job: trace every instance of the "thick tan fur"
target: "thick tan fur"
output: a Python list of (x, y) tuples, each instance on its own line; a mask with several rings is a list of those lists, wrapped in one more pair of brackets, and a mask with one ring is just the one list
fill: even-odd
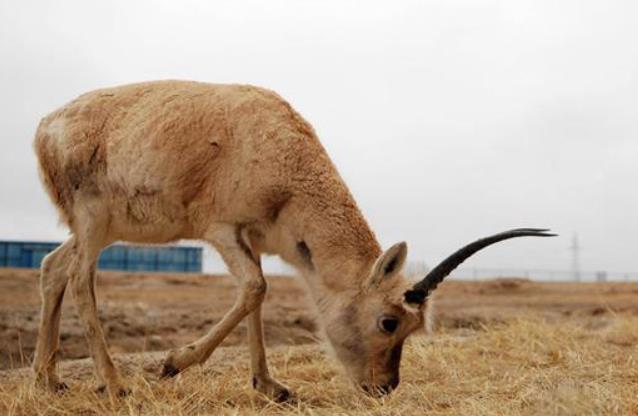
[[(340, 335), (350, 325), (358, 329), (361, 343), (373, 332), (378, 313), (391, 309), (407, 321), (397, 339), (379, 338), (378, 357), (423, 323), (422, 313), (403, 309), (401, 295), (410, 284), (401, 277), (387, 278), (375, 266), (382, 259), (380, 246), (310, 125), (278, 95), (262, 88), (240, 85), (218, 85), (180, 81), (160, 81), (103, 89), (85, 94), (44, 118), (38, 128), (34, 144), (43, 183), (73, 237), (58, 252), (48, 257), (42, 270), (42, 319), (34, 366), (38, 379), (55, 388), (62, 386), (55, 373), (55, 356), (59, 310), (66, 282), (70, 281), (99, 375), (112, 394), (126, 392), (111, 361), (97, 316), (94, 291), (95, 265), (100, 250), (116, 240), (158, 244), (179, 239), (203, 239), (215, 246), (240, 284), (240, 294), (234, 308), (203, 339), (170, 354), (165, 364), (164, 375), (173, 375), (196, 362), (203, 362), (239, 321), (248, 316), (255, 387), (279, 400), (288, 396), (287, 390), (269, 376), (263, 351), (260, 306), (266, 288), (259, 261), (260, 254), (276, 254), (297, 267), (306, 277), (315, 300), (325, 316), (328, 337), (337, 350), (342, 350)], [(363, 363), (350, 374), (364, 385), (379, 385), (391, 377), (381, 364)], [(385, 255), (387, 261), (398, 255), (402, 264), (406, 253), (403, 245), (400, 254)], [(343, 318), (343, 310), (350, 310), (350, 317)], [(357, 298), (360, 306), (349, 306)]]

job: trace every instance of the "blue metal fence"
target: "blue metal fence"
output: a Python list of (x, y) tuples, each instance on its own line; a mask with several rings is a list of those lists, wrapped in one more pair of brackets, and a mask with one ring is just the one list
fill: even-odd
[[(108, 270), (142, 271), (202, 272), (202, 248), (196, 247), (174, 246), (136, 246), (115, 244), (102, 251), (98, 264), (98, 268)], [(61, 243), (8, 241), (0, 241), (0, 267), (39, 268), (43, 258), (57, 247)]]

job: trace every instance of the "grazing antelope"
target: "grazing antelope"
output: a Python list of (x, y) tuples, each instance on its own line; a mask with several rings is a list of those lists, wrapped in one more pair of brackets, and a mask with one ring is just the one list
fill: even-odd
[(163, 365), (162, 376), (171, 378), (195, 363), (203, 363), (240, 321), (247, 318), (253, 386), (276, 401), (288, 399), (288, 389), (271, 377), (265, 355), (260, 307), (267, 289), (260, 264), (261, 254), (275, 254), (298, 269), (307, 281), (311, 295), (318, 308), (320, 324), (334, 352), (354, 380), (371, 394), (387, 393), (398, 386), (402, 346), (407, 336), (424, 325), (428, 296), (457, 265), (482, 248), (505, 239), (523, 236), (551, 236), (543, 229), (520, 229), (498, 234), (466, 246), (438, 265), (421, 282), (410, 282), (400, 273), (407, 255), (406, 243), (399, 243), (383, 252), (351, 195), (319, 141), (312, 127), (277, 94), (257, 87), (176, 81), (161, 81), (122, 86), (86, 93), (43, 119), (37, 130), (34, 145), (44, 186), (70, 231), (70, 238), (44, 259), (41, 272), (41, 319), (33, 367), (38, 382), (54, 390), (67, 389), (56, 373), (56, 352), (58, 348), (60, 309), (67, 281), (70, 285), (100, 381), (113, 396), (128, 393), (108, 352), (103, 330), (97, 315), (95, 290), (96, 264), (101, 249), (116, 241), (164, 243), (182, 239), (202, 239), (216, 248), (240, 286), (235, 305), (206, 335), (189, 345), (170, 352)]

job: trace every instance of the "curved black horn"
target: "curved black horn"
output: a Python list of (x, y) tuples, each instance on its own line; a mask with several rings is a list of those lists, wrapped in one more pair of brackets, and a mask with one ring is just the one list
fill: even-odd
[(405, 293), (405, 300), (409, 303), (422, 303), (425, 299), (443, 280), (448, 275), (457, 267), (472, 255), (484, 248), (497, 242), (512, 238), (526, 236), (549, 237), (555, 236), (558, 234), (548, 233), (549, 229), (521, 228), (504, 232), (480, 239), (463, 247), (447, 258), (435, 267), (420, 281), (410, 290)]

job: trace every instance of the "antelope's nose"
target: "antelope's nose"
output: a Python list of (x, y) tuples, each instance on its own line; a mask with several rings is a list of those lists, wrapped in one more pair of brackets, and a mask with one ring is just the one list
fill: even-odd
[(386, 391), (386, 395), (387, 394), (391, 392), (397, 388), (399, 384), (399, 379), (398, 374), (394, 376), (393, 377), (388, 384), (384, 386), (384, 391)]

